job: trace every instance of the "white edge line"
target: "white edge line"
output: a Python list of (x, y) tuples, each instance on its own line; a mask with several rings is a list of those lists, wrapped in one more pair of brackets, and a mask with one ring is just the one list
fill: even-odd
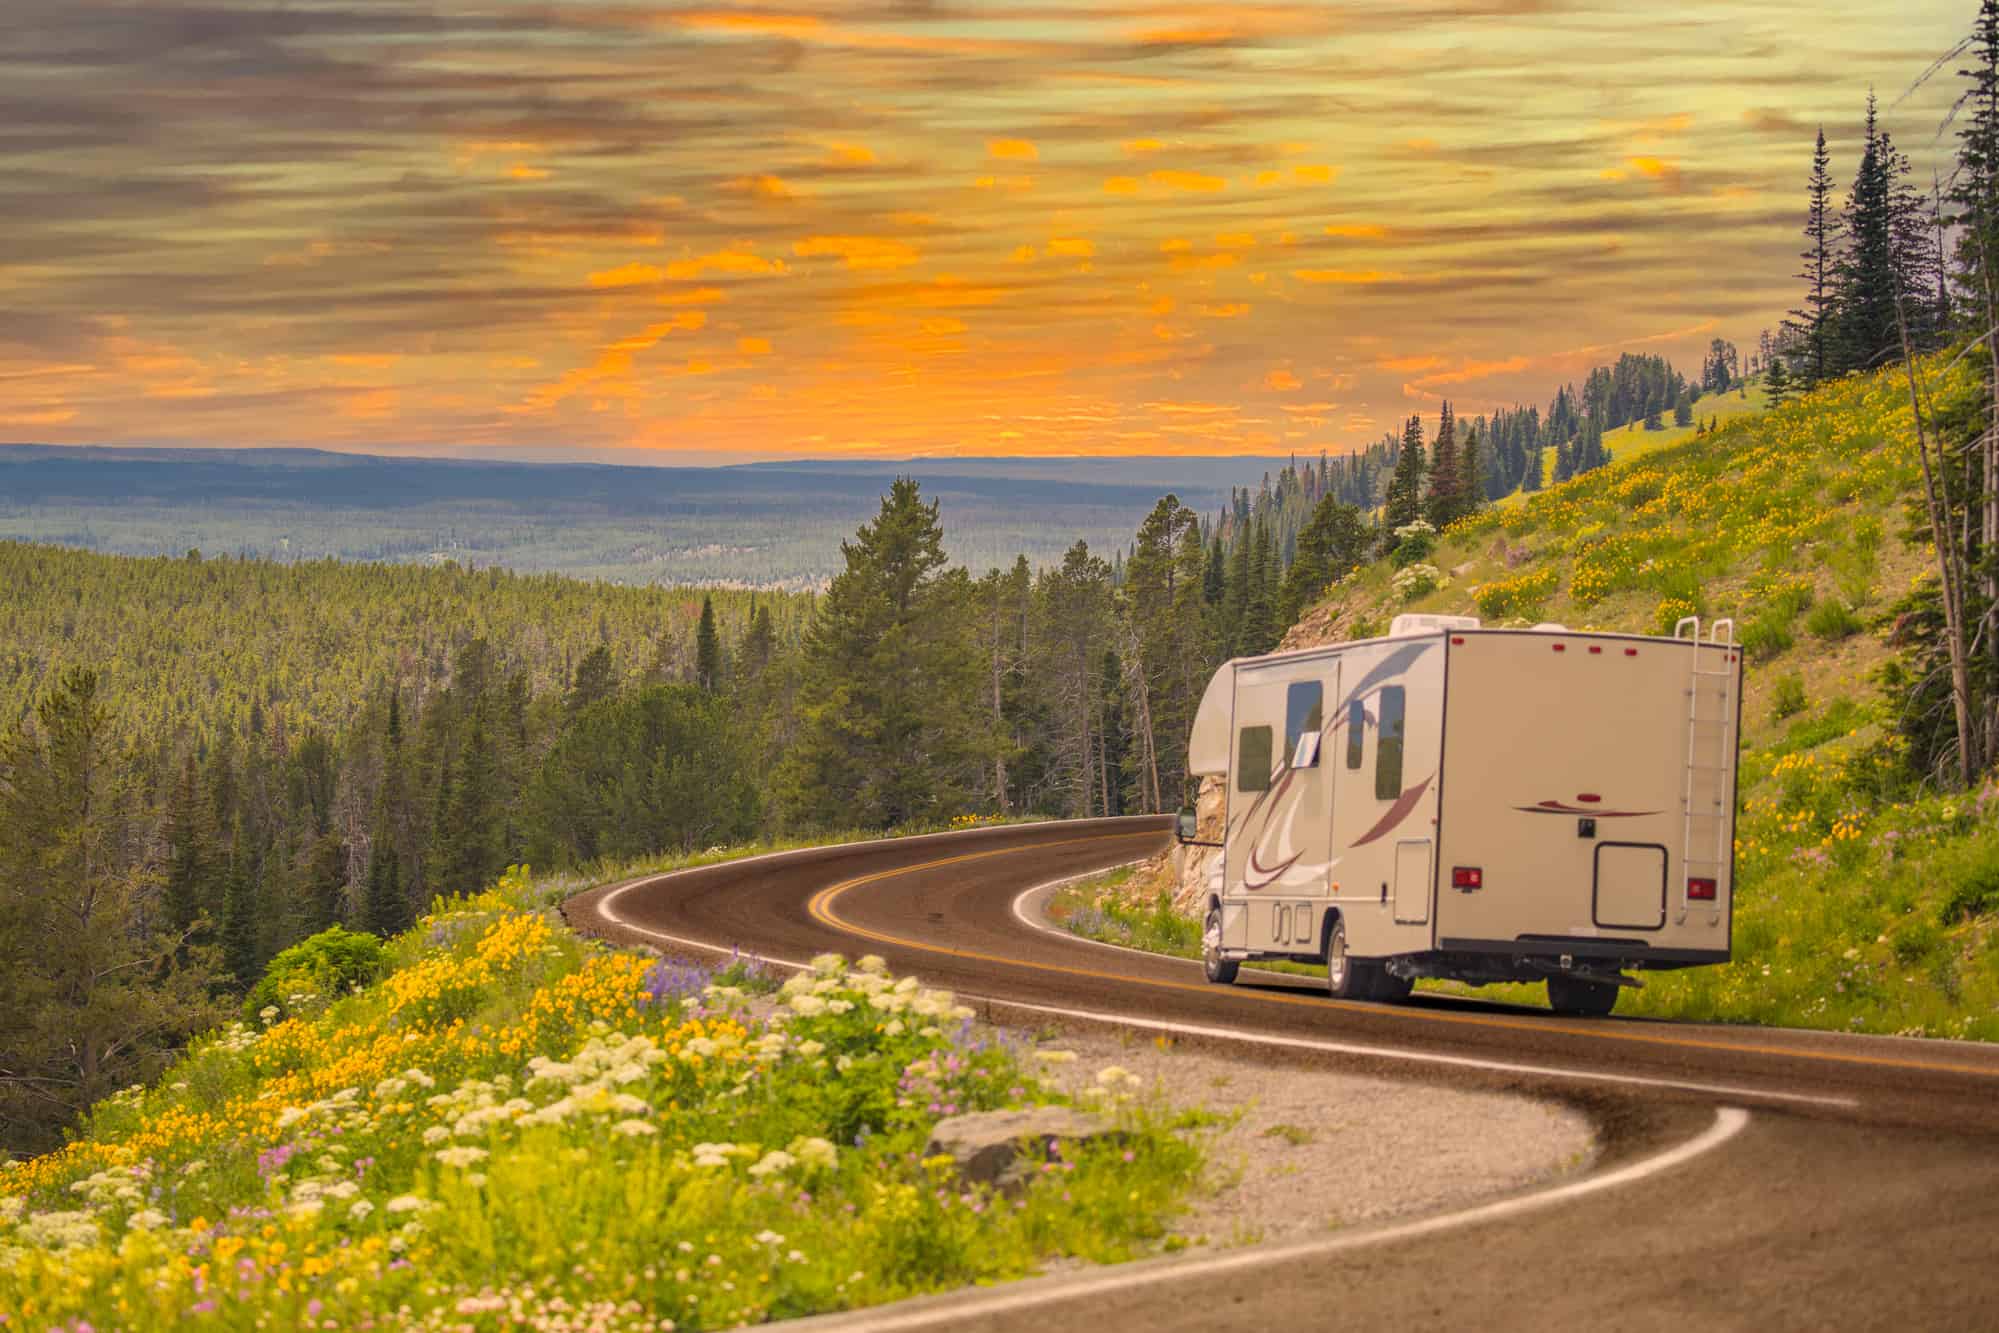
[[(989, 1002), (1058, 1015), (1104, 1021), (1157, 1031), (1212, 1037), (1224, 1037), (1243, 1042), (1375, 1057), (1587, 1081), (1681, 1090), (1735, 1098), (1780, 1101), (1849, 1108), (1859, 1106), (1858, 1098), (1785, 1093), (1734, 1086), (1611, 1074), (1552, 1066), (1527, 1065), (1412, 1051), (1397, 1048), (1240, 1032), (1236, 1029), (1207, 1027), (1044, 1006), (992, 997)], [(1091, 872), (1034, 885), (1017, 895), (1011, 904), (1014, 917), (1029, 928), (1069, 940), (1148, 958), (1195, 965), (1194, 961), (1091, 939), (1070, 932), (1045, 920), (1037, 921), (1025, 910), (1028, 897), (1103, 872)], [(1290, 975), (1249, 968), (1271, 978)]]
[(1669, 1149), (1619, 1168), (1525, 1195), (1515, 1196), (1455, 1212), (1345, 1235), (1194, 1258), (1140, 1261), (1097, 1276), (1033, 1280), (1018, 1290), (970, 1299), (937, 1298), (933, 1307), (896, 1314), (885, 1311), (862, 1311), (786, 1322), (798, 1329), (856, 1327), (887, 1331), (952, 1326), (971, 1319), (1015, 1313), (1072, 1300), (1172, 1282), (1199, 1280), (1306, 1258), (1316, 1258), (1365, 1247), (1413, 1239), (1463, 1227), (1512, 1218), (1662, 1174), (1718, 1148), (1739, 1135), (1751, 1120), (1747, 1110), (1725, 1106), (1716, 1109), (1714, 1123), (1700, 1134)]
[[(1166, 1022), (1111, 1012), (1041, 1005), (1002, 997), (960, 993), (961, 997), (1054, 1016), (1156, 1032), (1226, 1040), (1240, 1044), (1313, 1051), (1387, 1061), (1441, 1066), (1552, 1079), (1665, 1089), (1740, 1099), (1848, 1108), (1858, 1107), (1858, 1098), (1787, 1093), (1732, 1085), (1721, 1085), (1457, 1056), (1387, 1046), (1280, 1036), (1212, 1026)], [(600, 917), (624, 929), (681, 946), (801, 971), (811, 970), (808, 964), (672, 935), (627, 922), (609, 907), (613, 898), (629, 888), (659, 879), (655, 876), (622, 885), (598, 900), (596, 908)], [(1058, 879), (1034, 887), (1044, 889)]]

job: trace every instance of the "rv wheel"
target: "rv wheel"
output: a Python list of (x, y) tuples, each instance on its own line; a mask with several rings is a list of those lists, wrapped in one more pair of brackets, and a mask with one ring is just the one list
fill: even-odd
[(1617, 1002), (1620, 987), (1610, 983), (1588, 981), (1569, 976), (1551, 975), (1547, 983), (1551, 1008), (1558, 1013), (1574, 1016), (1599, 1017), (1609, 1015)]
[(1343, 920), (1335, 919), (1328, 939), (1326, 957), (1328, 994), (1335, 999), (1365, 1000), (1373, 997), (1376, 968), (1352, 958), (1348, 953)]
[(1221, 954), (1222, 918), (1220, 905), (1216, 904), (1210, 907), (1203, 930), (1203, 962), (1205, 978), (1213, 984), (1232, 984), (1236, 979), (1240, 966), (1239, 961), (1224, 959)]

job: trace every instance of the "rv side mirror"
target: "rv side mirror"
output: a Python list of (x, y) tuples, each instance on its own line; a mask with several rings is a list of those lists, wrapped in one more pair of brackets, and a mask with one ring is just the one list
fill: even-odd
[(1198, 834), (1198, 814), (1192, 807), (1179, 811), (1176, 822), (1176, 836), (1178, 841), (1184, 844), (1196, 841)]

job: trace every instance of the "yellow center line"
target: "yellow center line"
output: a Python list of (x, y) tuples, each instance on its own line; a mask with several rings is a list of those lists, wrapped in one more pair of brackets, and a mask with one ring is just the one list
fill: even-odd
[[(1158, 980), (1092, 968), (1046, 962), (942, 946), (870, 929), (839, 915), (832, 905), (847, 892), (879, 881), (994, 857), (1088, 843), (1160, 837), (1156, 832), (1074, 838), (961, 854), (847, 879), (818, 892), (808, 901), (808, 913), (823, 926), (883, 944), (957, 958), (1076, 977), (1205, 994), (1214, 992), (1213, 984)], [(1416, 1009), (1394, 1009), (1394, 1017), (1476, 1027), (1546, 1034), (1551, 1032), (1593, 1039), (1714, 1052), (1760, 1055), (1864, 1066), (1999, 1078), (1999, 1068), (1660, 1035), (1603, 1027)], [(1240, 990), (1235, 994), (1257, 1002), (1324, 1009), (1329, 1006), (1377, 1016), (1385, 1013), (1381, 1006), (1368, 1003)]]

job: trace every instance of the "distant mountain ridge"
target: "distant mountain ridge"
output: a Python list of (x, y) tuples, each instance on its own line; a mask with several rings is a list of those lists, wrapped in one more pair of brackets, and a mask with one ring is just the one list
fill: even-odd
[(818, 585), (839, 568), (839, 542), (870, 516), (891, 477), (914, 475), (947, 513), (953, 558), (977, 571), (1024, 554), (1036, 565), (1052, 563), (1079, 538), (1107, 556), (1124, 543), (1158, 497), (1170, 491), (1199, 511), (1220, 509), (1233, 485), (1251, 485), (1281, 461), (1256, 458), (823, 459), (697, 467), (398, 457), (302, 449), (224, 449), (0, 444), (0, 537), (57, 543), (128, 555), (177, 554), (187, 549), (281, 559), (440, 560), (631, 582), (722, 583), (799, 588)]

